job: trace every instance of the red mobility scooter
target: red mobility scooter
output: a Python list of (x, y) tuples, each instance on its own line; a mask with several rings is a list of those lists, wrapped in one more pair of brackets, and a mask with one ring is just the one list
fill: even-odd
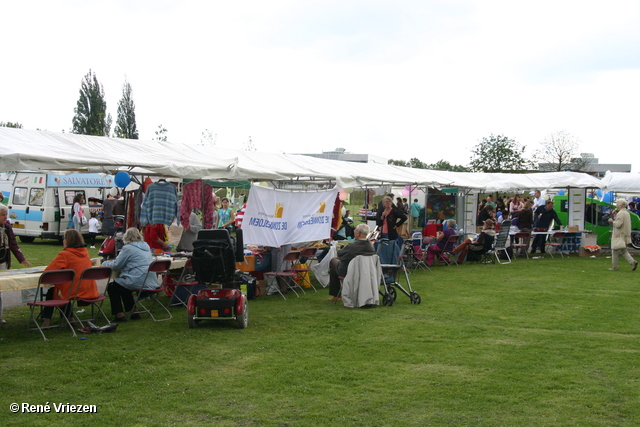
[(197, 328), (200, 321), (205, 320), (235, 320), (240, 328), (244, 330), (248, 325), (248, 311), (247, 296), (240, 291), (240, 272), (236, 270), (236, 261), (244, 261), (241, 229), (237, 233), (237, 240), (232, 237), (226, 229), (216, 229), (214, 230), (201, 230), (198, 234), (198, 238), (194, 243), (194, 249), (192, 257), (192, 263), (197, 282), (211, 285), (212, 289), (201, 290), (189, 297), (187, 301), (187, 320), (190, 328)]

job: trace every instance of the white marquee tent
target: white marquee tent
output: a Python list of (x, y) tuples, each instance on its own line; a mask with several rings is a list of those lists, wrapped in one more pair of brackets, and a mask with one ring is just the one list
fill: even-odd
[(603, 184), (599, 180), (587, 174), (570, 172), (515, 174), (499, 173), (464, 173), (407, 168), (389, 165), (353, 163), (315, 158), (310, 156), (233, 150), (216, 147), (193, 146), (170, 142), (135, 140), (18, 129), (0, 127), (0, 171), (32, 170), (112, 172), (138, 167), (160, 175), (188, 178), (201, 178), (219, 180), (290, 181), (332, 181), (342, 188), (389, 185), (404, 185), (413, 184), (421, 187), (444, 188), (454, 188), (485, 191), (523, 191), (535, 189), (566, 188), (600, 188)]
[(640, 174), (636, 174), (617, 172), (613, 172), (607, 171), (604, 178), (602, 179), (603, 191), (613, 191), (623, 193), (640, 193)]

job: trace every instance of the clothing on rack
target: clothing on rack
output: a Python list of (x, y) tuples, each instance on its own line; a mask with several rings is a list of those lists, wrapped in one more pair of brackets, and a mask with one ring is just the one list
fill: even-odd
[(189, 228), (189, 220), (190, 214), (194, 208), (198, 208), (202, 210), (202, 216), (205, 229), (214, 229), (213, 188), (208, 184), (204, 183), (201, 179), (197, 179), (183, 186), (182, 201), (180, 211), (180, 223), (185, 229)]
[(178, 199), (176, 186), (169, 182), (156, 182), (148, 186), (140, 214), (140, 221), (141, 225), (145, 225), (149, 224), (153, 225), (159, 223), (167, 225), (171, 225), (174, 220), (178, 217)]

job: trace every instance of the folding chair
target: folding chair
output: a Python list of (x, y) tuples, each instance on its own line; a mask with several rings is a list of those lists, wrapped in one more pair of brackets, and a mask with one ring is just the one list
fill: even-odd
[[(499, 264), (506, 264), (511, 263), (511, 259), (508, 253), (507, 249), (507, 245), (511, 224), (511, 220), (504, 220), (501, 224), (500, 232), (498, 234), (495, 239), (494, 246), (492, 252), (496, 259)], [(506, 254), (507, 262), (501, 262), (500, 257), (500, 252), (504, 252)]]
[[(168, 286), (173, 288), (170, 305), (174, 306), (179, 305), (187, 306), (187, 302), (190, 296), (198, 293), (193, 291), (194, 286), (200, 283), (195, 278), (192, 261), (189, 257), (177, 280), (167, 285)], [(171, 273), (164, 273), (164, 280), (166, 281), (171, 280)]]
[[(158, 295), (163, 291), (162, 287), (150, 290), (143, 288), (147, 278), (151, 274), (156, 274), (156, 275), (167, 272), (170, 268), (171, 260), (155, 260), (149, 265), (145, 279), (141, 285), (140, 289), (134, 290), (132, 293), (135, 302), (134, 307), (138, 305), (142, 308), (142, 311), (146, 312), (156, 322), (172, 319), (172, 315), (168, 308), (161, 303), (158, 299)], [(168, 318), (160, 319), (156, 319), (152, 312), (153, 308), (157, 303), (169, 316)], [(150, 307), (148, 309), (141, 301), (148, 297), (152, 302)]]
[(514, 242), (517, 238), (518, 243), (512, 243), (511, 245), (514, 249), (514, 259), (516, 256), (515, 251), (519, 249), (526, 255), (527, 259), (529, 259), (528, 250), (531, 236), (531, 232), (519, 232), (514, 235)]
[[(46, 271), (42, 273), (38, 281), (38, 285), (34, 296), (34, 300), (26, 303), (30, 308), (30, 319), (27, 326), (27, 335), (30, 329), (38, 329), (42, 336), (44, 341), (48, 341), (42, 329), (36, 320), (41, 316), (34, 316), (35, 307), (40, 307), (41, 311), (43, 307), (53, 307), (59, 311), (61, 318), (59, 327), (63, 327), (62, 318), (71, 330), (74, 337), (76, 337), (75, 330), (65, 312), (65, 310), (73, 314), (71, 300), (79, 286), (74, 284), (75, 276), (75, 271), (70, 269), (64, 270), (56, 270)], [(56, 300), (37, 300), (42, 296), (42, 286), (53, 286), (66, 283), (71, 282), (69, 289), (69, 293), (66, 299)], [(30, 328), (31, 322), (35, 323), (36, 328)]]
[(436, 258), (436, 262), (440, 261), (444, 262), (448, 267), (452, 263), (458, 266), (457, 259), (457, 254), (452, 251), (457, 245), (459, 239), (459, 235), (454, 235), (449, 237), (445, 246), (443, 250), (437, 254)]
[[(78, 289), (83, 280), (106, 280), (110, 279), (113, 270), (109, 267), (91, 267), (84, 270), (81, 274), (78, 286)], [(78, 307), (91, 305), (91, 318), (87, 320), (95, 321), (95, 316), (94, 311), (96, 307), (101, 314), (102, 314), (108, 325), (110, 321), (102, 309), (102, 304), (107, 297), (104, 294), (93, 299), (86, 299), (78, 298), (76, 299)]]
[(558, 251), (563, 259), (564, 257), (562, 249), (565, 234), (561, 232), (557, 232), (552, 234), (549, 239), (544, 245), (552, 250), (547, 251), (552, 257), (554, 257), (553, 253), (555, 252), (558, 253)]
[(280, 288), (280, 284), (277, 278), (282, 278), (286, 288), (292, 290), (297, 297), (299, 296), (295, 289), (297, 286), (304, 293), (306, 293), (302, 287), (298, 285), (295, 279), (298, 275), (290, 269), (285, 269), (286, 262), (296, 262), (300, 257), (300, 251), (289, 251), (283, 258), (277, 271), (268, 272), (263, 275), (266, 276), (275, 278), (276, 283), (275, 286), (278, 293), (285, 299), (287, 299)]
[[(296, 272), (301, 279), (306, 283), (316, 292), (318, 291), (311, 282), (309, 274), (311, 269), (308, 263), (306, 268), (299, 268), (301, 258), (313, 259), (317, 251), (317, 247), (310, 247), (303, 249), (300, 253), (299, 259), (292, 265), (291, 271)], [(309, 279), (306, 278), (309, 277)]]

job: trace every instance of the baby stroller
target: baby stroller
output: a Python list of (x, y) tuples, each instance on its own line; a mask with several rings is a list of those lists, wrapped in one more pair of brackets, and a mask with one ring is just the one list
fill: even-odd
[[(405, 243), (400, 249), (396, 242), (385, 239), (382, 239), (377, 242), (377, 252), (380, 258), (383, 275), (383, 285), (384, 292), (380, 292), (383, 297), (383, 304), (390, 306), (396, 300), (397, 294), (396, 288), (409, 297), (411, 304), (420, 304), (421, 300), (420, 295), (412, 290), (407, 269), (403, 260), (407, 246)], [(399, 271), (403, 271), (407, 286), (406, 290), (398, 281)]]
[(122, 248), (124, 244), (123, 241), (124, 216), (116, 215), (113, 219), (115, 224), (115, 228), (113, 230), (113, 234), (110, 235), (105, 239), (100, 247), (98, 254), (104, 258), (102, 259), (114, 259)]
[(238, 241), (232, 237), (226, 229), (216, 229), (214, 230), (201, 230), (198, 234), (198, 238), (194, 243), (192, 258), (193, 269), (198, 283), (219, 284), (218, 289), (207, 289), (201, 290), (196, 294), (190, 295), (187, 301), (187, 320), (190, 328), (197, 328), (200, 320), (236, 320), (240, 329), (248, 327), (248, 315), (247, 296), (240, 291), (240, 273), (236, 269), (236, 261), (244, 261), (241, 229), (237, 231)]

